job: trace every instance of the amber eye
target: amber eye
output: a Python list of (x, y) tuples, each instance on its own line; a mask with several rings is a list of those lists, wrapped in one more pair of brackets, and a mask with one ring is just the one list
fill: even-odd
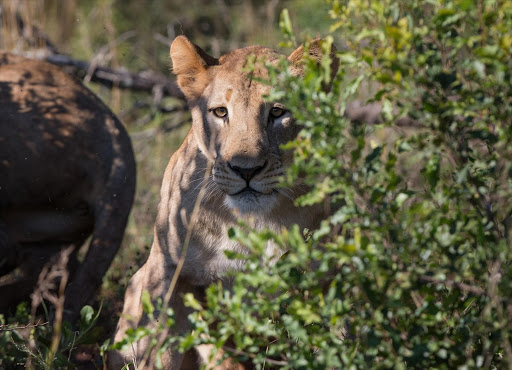
[(227, 108), (223, 107), (219, 107), (214, 109), (213, 110), (214, 115), (220, 118), (225, 118), (227, 116), (228, 112)]
[(272, 107), (270, 111), (271, 116), (275, 118), (281, 117), (285, 112), (286, 111), (282, 108), (278, 107)]

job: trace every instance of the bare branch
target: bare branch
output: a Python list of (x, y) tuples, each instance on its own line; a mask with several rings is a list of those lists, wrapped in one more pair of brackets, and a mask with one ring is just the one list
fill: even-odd
[(124, 69), (115, 69), (102, 66), (99, 64), (114, 47), (136, 35), (134, 31), (125, 32), (116, 39), (101, 48), (91, 62), (78, 60), (66, 55), (60, 53), (54, 45), (44, 33), (36, 27), (23, 21), (20, 15), (16, 14), (17, 23), (19, 36), (29, 45), (34, 47), (43, 45), (43, 49), (35, 49), (31, 51), (22, 53), (23, 56), (33, 59), (44, 60), (53, 64), (71, 69), (71, 73), (87, 82), (92, 81), (110, 87), (118, 87), (122, 89), (127, 89), (152, 93), (161, 89), (161, 94), (184, 100), (184, 96), (175, 82), (160, 74), (154, 71), (145, 71), (137, 73), (130, 72)]
[(0, 331), (14, 331), (37, 327), (41, 326), (45, 326), (49, 324), (49, 322), (48, 321), (41, 323), (39, 320), (37, 323), (24, 325), (20, 326), (11, 326), (7, 324), (1, 324), (0, 327)]
[(68, 67), (75, 76), (81, 76), (90, 75), (90, 81), (98, 83), (108, 87), (117, 87), (123, 89), (152, 93), (157, 89), (161, 89), (162, 95), (173, 97), (184, 100), (184, 97), (176, 82), (171, 80), (160, 74), (152, 70), (144, 71), (137, 73), (130, 72), (124, 69), (115, 69), (97, 65), (92, 68), (90, 62), (75, 59), (69, 56), (61, 54), (54, 54), (46, 50), (39, 50), (37, 51), (24, 52), (23, 56), (33, 59), (43, 60), (62, 67)]
[[(382, 111), (382, 105), (379, 103), (370, 103), (366, 105), (361, 105), (361, 102), (357, 101), (354, 101), (347, 104), (344, 116), (354, 122), (369, 124), (377, 124), (382, 123), (381, 115)], [(421, 124), (417, 121), (409, 117), (398, 118), (395, 122), (395, 125), (401, 127), (421, 127)]]
[(474, 294), (478, 296), (488, 296), (487, 292), (483, 289), (478, 287), (448, 279), (444, 280), (437, 279), (427, 275), (423, 275), (418, 277), (419, 280), (425, 282), (429, 283), (442, 284), (451, 287), (455, 287), (463, 291)]
[[(256, 355), (254, 354), (243, 351), (233, 348), (225, 346), (222, 347), (226, 352), (230, 352), (237, 355), (241, 355), (246, 356), (252, 358), (256, 358)], [(278, 366), (285, 366), (290, 364), (286, 361), (282, 361), (276, 360), (266, 357), (265, 360), (267, 363)]]

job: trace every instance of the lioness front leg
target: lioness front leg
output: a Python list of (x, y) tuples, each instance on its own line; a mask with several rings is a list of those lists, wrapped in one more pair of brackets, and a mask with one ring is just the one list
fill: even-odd
[[(169, 329), (168, 336), (180, 336), (189, 333), (192, 329), (191, 325), (188, 319), (188, 315), (193, 311), (184, 305), (183, 296), (188, 293), (193, 293), (196, 297), (200, 294), (200, 289), (187, 283), (186, 279), (179, 278), (169, 302), (169, 307), (173, 310), (175, 322), (173, 326)], [(185, 354), (178, 351), (176, 346), (172, 345), (162, 356), (161, 360), (164, 369), (181, 369)], [(154, 315), (154, 321), (149, 320), (148, 315), (143, 315), (140, 326), (151, 328), (157, 327), (160, 320), (160, 311), (155, 310)], [(147, 356), (150, 337), (146, 337), (138, 343), (137, 350), (138, 354), (142, 354)], [(153, 364), (155, 359), (157, 348), (151, 350), (149, 357), (149, 364)], [(165, 284), (166, 292), (163, 294), (167, 294), (169, 284)], [(157, 300), (153, 299), (153, 305), (157, 304)], [(166, 319), (166, 314), (164, 314), (163, 321)], [(198, 363), (195, 367), (199, 368)]]
[[(132, 277), (126, 291), (123, 310), (113, 342), (120, 342), (124, 337), (128, 328), (144, 327), (150, 329), (158, 328), (160, 320), (159, 301), (163, 302), (168, 293), (172, 278), (175, 272), (175, 267), (162, 263), (162, 257), (155, 257), (154, 248), (146, 264)], [(173, 309), (175, 320), (175, 325), (169, 329), (168, 335), (172, 336), (184, 334), (192, 330), (188, 319), (191, 309), (184, 306), (183, 295), (187, 293), (192, 293), (199, 297), (203, 294), (203, 288), (194, 286), (188, 283), (186, 278), (179, 278), (167, 306)], [(110, 352), (108, 356), (108, 369), (120, 369), (126, 364), (133, 362), (140, 368), (150, 368), (154, 363), (157, 348), (149, 348), (152, 337), (145, 337), (124, 351)], [(172, 347), (162, 355), (163, 369), (180, 369), (185, 357), (176, 348)], [(142, 309), (142, 295), (145, 289), (148, 293), (155, 309), (152, 320)], [(160, 339), (159, 332), (156, 339)]]

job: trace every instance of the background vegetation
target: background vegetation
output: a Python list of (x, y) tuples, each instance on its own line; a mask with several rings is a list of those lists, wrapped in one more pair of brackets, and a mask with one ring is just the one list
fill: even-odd
[[(135, 2), (102, 1), (73, 3), (81, 23), (70, 21), (72, 31), (59, 39), (64, 50), (88, 59), (104, 44), (115, 45), (103, 61), (133, 68), (153, 68), (167, 73), (167, 47), (159, 43), (182, 31), (214, 54), (253, 42), (274, 46), (284, 39), (278, 32), (278, 15), (283, 7), (289, 8), (295, 30), (281, 22), (290, 43), (319, 33), (338, 45), (341, 67), (328, 94), (321, 88), (330, 76), (327, 59), (320, 66), (308, 62), (305, 78), (299, 79), (277, 70), (268, 82), (277, 87), (270, 99), (278, 98), (305, 128), (292, 144), (297, 158), (285, 181), (293, 181), (300, 175), (313, 190), (297, 202), (302, 205), (322, 202), (336, 210), (318, 231), (292, 229), (280, 234), (248, 231), (242, 226), (229, 235), (247, 246), (250, 254), (229, 257), (246, 259), (247, 272), (234, 277), (234, 291), (226, 293), (220, 285), (211, 286), (205, 303), (186, 296), (187, 302), (198, 311), (191, 317), (196, 329), (194, 333), (180, 338), (169, 337), (163, 346), (176, 342), (185, 350), (199, 343), (209, 343), (241, 361), (252, 360), (258, 367), (307, 368), (510, 368), (512, 364), (512, 290), (510, 221), (512, 213), (512, 1), (496, 0), (363, 1), (357, 0), (314, 2), (286, 1), (265, 2), (237, 1), (203, 2), (197, 11), (178, 2), (153, 1), (151, 7)], [(143, 246), (149, 246), (160, 179), (167, 160), (185, 132), (186, 126), (168, 132), (164, 129), (188, 120), (184, 112), (170, 118), (157, 112), (149, 98), (94, 88), (129, 125), (139, 161), (139, 185), (135, 207), (122, 252), (104, 281), (104, 312), (115, 312), (123, 285), (147, 254)], [(344, 118), (347, 101), (357, 98), (382, 104), (381, 122), (369, 125)], [(273, 267), (260, 259), (261, 252), (270, 239), (289, 250)], [(108, 334), (111, 317), (97, 318), (85, 308), (83, 325), (93, 327), (103, 322)], [(137, 29), (136, 41), (116, 44), (115, 40), (130, 29)], [(47, 2), (43, 13), (50, 17), (56, 4)], [(401, 127), (399, 117), (412, 117), (408, 127)], [(141, 109), (133, 109), (134, 101), (146, 102)], [(240, 14), (253, 14), (254, 23)], [(163, 104), (178, 106), (171, 98)], [(134, 261), (131, 270), (125, 261)]]

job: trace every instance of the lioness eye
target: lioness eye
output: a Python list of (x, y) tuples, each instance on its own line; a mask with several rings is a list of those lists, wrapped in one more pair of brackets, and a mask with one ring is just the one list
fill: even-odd
[(227, 116), (228, 112), (227, 108), (223, 107), (219, 107), (212, 110), (215, 115), (216, 116), (220, 118), (225, 118)]
[(271, 116), (275, 118), (277, 118), (281, 116), (285, 113), (285, 110), (283, 108), (277, 107), (273, 107), (270, 111)]

